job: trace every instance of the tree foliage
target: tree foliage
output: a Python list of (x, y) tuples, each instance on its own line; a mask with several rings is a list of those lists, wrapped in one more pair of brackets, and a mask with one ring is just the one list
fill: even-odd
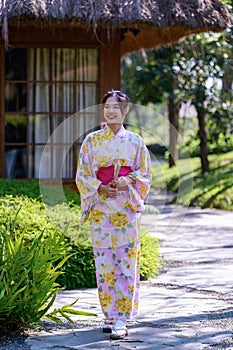
[[(199, 127), (203, 128), (197, 136), (201, 139), (201, 146), (203, 146), (203, 142), (214, 143), (218, 143), (220, 139), (224, 139), (226, 143), (231, 141), (229, 136), (233, 130), (232, 90), (233, 80), (233, 30), (232, 28), (223, 33), (207, 33), (190, 36), (181, 42), (174, 44), (169, 47), (161, 47), (157, 49), (143, 51), (131, 54), (122, 59), (122, 86), (136, 103), (140, 103), (146, 105), (151, 102), (155, 104), (158, 103), (167, 103), (168, 99), (173, 99), (175, 109), (181, 100), (185, 102), (191, 101), (198, 113), (199, 123)], [(233, 1), (226, 1), (231, 7)], [(205, 156), (207, 161), (207, 153)]]

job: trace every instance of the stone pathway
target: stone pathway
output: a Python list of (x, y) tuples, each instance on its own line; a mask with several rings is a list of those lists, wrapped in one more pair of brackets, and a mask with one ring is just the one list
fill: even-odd
[[(46, 324), (43, 331), (31, 333), (25, 344), (31, 350), (50, 350), (98, 349), (127, 350), (131, 349), (160, 350), (166, 349), (187, 350), (219, 350), (224, 349), (233, 350), (232, 334), (233, 330), (233, 212), (194, 208), (185, 208), (181, 206), (169, 205), (164, 205), (167, 199), (158, 193), (152, 193), (149, 198), (147, 209), (142, 221), (154, 235), (160, 239), (161, 253), (167, 263), (159, 277), (146, 282), (141, 283), (140, 316), (137, 321), (129, 324), (129, 336), (122, 341), (110, 341), (109, 336), (100, 332), (101, 314), (96, 289), (87, 289), (75, 291), (63, 291), (57, 298), (55, 306), (67, 304), (78, 298), (77, 308), (97, 313), (97, 318), (78, 317), (74, 325), (55, 326), (54, 324)], [(154, 203), (160, 211), (155, 210)]]

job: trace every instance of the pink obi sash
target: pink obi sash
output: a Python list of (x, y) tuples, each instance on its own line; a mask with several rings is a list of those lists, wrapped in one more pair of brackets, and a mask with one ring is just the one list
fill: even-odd
[[(111, 166), (107, 167), (100, 167), (97, 173), (97, 178), (105, 185), (106, 185), (114, 179), (114, 166)], [(126, 176), (133, 171), (131, 169), (129, 166), (121, 166), (120, 169), (118, 177), (122, 176)]]

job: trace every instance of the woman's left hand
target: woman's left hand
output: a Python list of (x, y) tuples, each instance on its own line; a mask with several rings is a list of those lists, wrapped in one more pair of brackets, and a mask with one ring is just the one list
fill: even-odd
[(116, 183), (116, 188), (120, 188), (125, 187), (132, 183), (131, 179), (130, 178), (126, 176), (121, 176), (123, 177), (119, 177), (115, 183)]

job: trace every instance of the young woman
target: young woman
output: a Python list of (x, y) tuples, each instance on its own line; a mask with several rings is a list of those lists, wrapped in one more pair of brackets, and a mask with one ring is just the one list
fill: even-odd
[(97, 283), (100, 302), (105, 319), (102, 331), (111, 333), (111, 339), (122, 339), (128, 334), (126, 321), (136, 316), (138, 311), (139, 291), (140, 217), (144, 207), (144, 200), (148, 193), (151, 179), (151, 164), (148, 151), (141, 137), (135, 133), (126, 130), (123, 126), (124, 119), (128, 112), (129, 98), (123, 92), (113, 90), (106, 93), (102, 101), (104, 117), (107, 124), (105, 128), (91, 133), (85, 138), (80, 151), (76, 181), (81, 196), (82, 216), (83, 223), (90, 217), (91, 223), (91, 231), (94, 253)]

